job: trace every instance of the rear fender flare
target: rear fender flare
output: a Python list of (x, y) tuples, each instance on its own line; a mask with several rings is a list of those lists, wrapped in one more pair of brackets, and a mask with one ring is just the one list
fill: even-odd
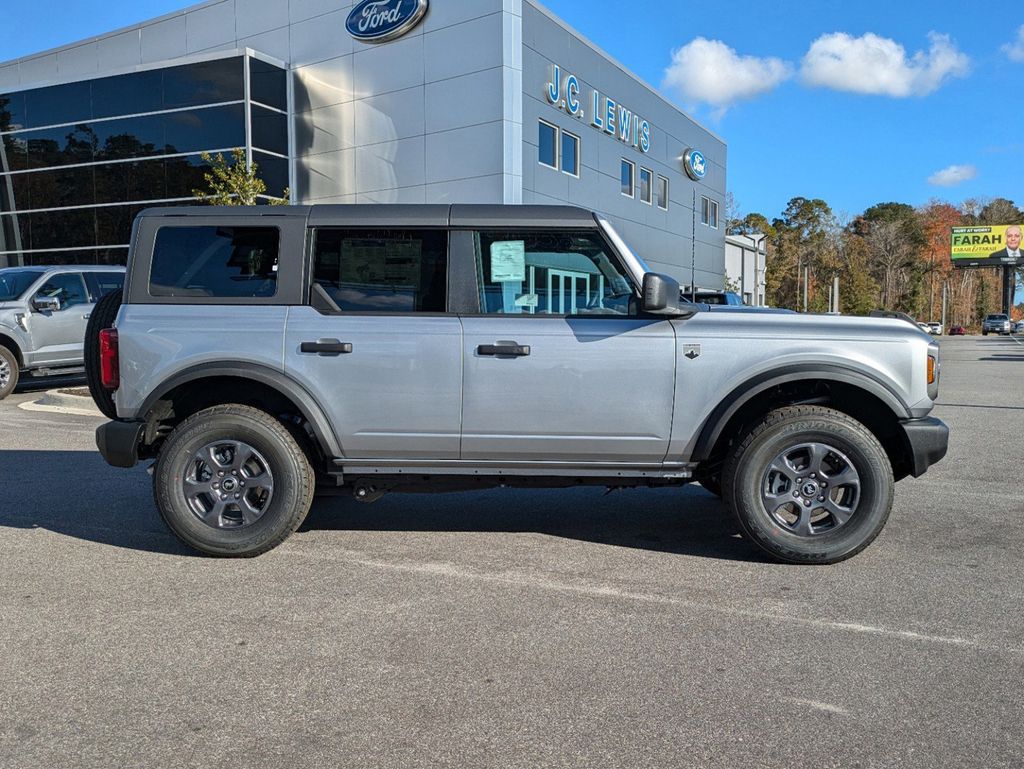
[(194, 381), (219, 377), (228, 377), (252, 380), (276, 390), (295, 404), (310, 425), (323, 451), (330, 457), (343, 457), (341, 449), (326, 413), (313, 396), (303, 387), (279, 371), (257, 364), (242, 362), (202, 364), (177, 373), (163, 382), (150, 393), (137, 412), (137, 416), (144, 419), (159, 401), (176, 388)]

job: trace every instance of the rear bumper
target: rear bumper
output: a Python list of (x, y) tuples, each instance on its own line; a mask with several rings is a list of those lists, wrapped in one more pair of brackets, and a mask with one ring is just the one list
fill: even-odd
[(908, 449), (909, 471), (915, 478), (923, 475), (928, 468), (939, 461), (947, 454), (948, 446), (949, 428), (945, 423), (933, 416), (920, 419), (901, 421), (901, 426)]
[(104, 424), (96, 429), (96, 444), (101, 454), (110, 466), (125, 468), (132, 468), (138, 463), (139, 446), (146, 423), (138, 422), (129, 422), (113, 421)]

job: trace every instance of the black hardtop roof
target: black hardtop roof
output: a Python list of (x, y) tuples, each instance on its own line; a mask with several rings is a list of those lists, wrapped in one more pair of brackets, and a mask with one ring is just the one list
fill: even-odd
[(570, 206), (477, 204), (427, 205), (405, 204), (326, 204), (307, 206), (188, 206), (151, 208), (143, 210), (138, 216), (175, 218), (250, 217), (256, 216), (271, 219), (277, 217), (306, 217), (310, 226), (347, 226), (370, 227), (414, 226), (425, 227), (508, 227), (521, 228), (544, 226), (587, 228), (597, 226), (594, 213), (586, 209)]

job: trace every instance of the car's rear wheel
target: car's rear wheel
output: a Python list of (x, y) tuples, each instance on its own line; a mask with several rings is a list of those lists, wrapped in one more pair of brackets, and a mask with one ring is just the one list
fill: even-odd
[(309, 512), (316, 481), (307, 456), (287, 428), (275, 418), (260, 410), (241, 405), (221, 405), (203, 410), (185, 420), (172, 432), (160, 452), (154, 476), (154, 493), (160, 513), (172, 531), (189, 546), (207, 554), (231, 557), (253, 557), (276, 547), (296, 530)]
[(99, 332), (113, 326), (122, 303), (122, 293), (120, 289), (104, 295), (95, 305), (89, 317), (84, 340), (84, 360), (87, 382), (90, 393), (99, 410), (110, 419), (118, 419), (112, 393), (102, 386), (99, 341)]
[(19, 380), (19, 366), (17, 358), (11, 350), (4, 346), (0, 345), (0, 400), (2, 400), (13, 392)]
[(723, 475), (723, 493), (745, 535), (770, 556), (789, 563), (834, 563), (853, 556), (869, 545), (884, 527), (892, 506), (894, 483), (890, 460), (875, 436), (863, 425), (842, 412), (818, 406), (793, 406), (772, 411), (750, 430), (730, 454)]

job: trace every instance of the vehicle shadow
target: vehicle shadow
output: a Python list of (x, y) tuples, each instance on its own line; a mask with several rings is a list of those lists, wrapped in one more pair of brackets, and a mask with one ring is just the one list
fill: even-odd
[[(602, 488), (541, 489), (504, 489), (443, 494), (392, 494), (372, 504), (360, 504), (350, 497), (318, 497), (300, 531), (532, 533), (601, 544), (700, 557), (742, 561), (764, 561), (758, 550), (739, 537), (738, 530), (722, 501), (693, 484), (683, 488), (622, 490), (608, 494)], [(76, 539), (115, 547), (175, 556), (202, 557), (173, 537), (159, 516), (152, 497), (150, 477), (141, 466), (129, 472), (109, 467), (97, 453), (81, 451), (42, 451), (0, 450), (0, 527), (45, 530)]]
[(84, 374), (58, 377), (40, 377), (22, 376), (14, 390), (15, 393), (27, 393), (47, 391), (53, 389), (73, 387), (81, 387), (86, 385), (86, 379)]
[(350, 498), (318, 499), (300, 531), (346, 530), (368, 532), (438, 532), (531, 533), (595, 543), (683, 555), (739, 561), (766, 561), (759, 551), (740, 537), (738, 526), (722, 501), (697, 485), (680, 488), (628, 489), (607, 493), (603, 488), (581, 487), (566, 489), (500, 489), (449, 494), (393, 494), (367, 505)]
[(0, 527), (24, 529), (41, 529), (77, 539), (116, 547), (170, 555), (197, 556), (195, 552), (179, 542), (167, 529), (160, 518), (153, 501), (149, 476), (141, 466), (129, 472), (110, 468), (96, 452), (0, 450)]

